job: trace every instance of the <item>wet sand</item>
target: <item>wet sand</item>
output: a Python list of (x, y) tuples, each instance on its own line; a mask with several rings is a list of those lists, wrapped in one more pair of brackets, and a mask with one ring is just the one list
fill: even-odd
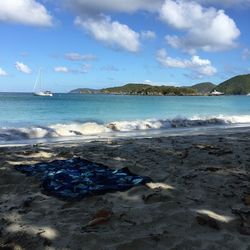
[[(120, 249), (147, 249), (230, 249), (234, 250), (250, 248), (250, 128), (243, 132), (235, 130), (221, 135), (208, 135), (176, 136), (140, 139), (109, 140), (100, 142), (56, 144), (42, 144), (18, 147), (0, 147), (0, 249), (101, 249), (105, 250)], [(33, 177), (27, 177), (13, 168), (16, 164), (32, 163), (57, 159), (67, 159), (77, 156), (115, 168), (128, 167), (133, 173), (151, 177), (154, 181), (146, 186), (135, 187), (125, 192), (118, 192), (97, 196), (89, 197), (76, 202), (63, 201), (41, 193), (38, 180)]]

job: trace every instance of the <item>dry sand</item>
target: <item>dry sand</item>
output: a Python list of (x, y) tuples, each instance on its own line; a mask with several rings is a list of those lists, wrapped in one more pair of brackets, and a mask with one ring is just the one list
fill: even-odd
[[(204, 135), (142, 139), (131, 139), (111, 141), (70, 144), (38, 145), (19, 147), (5, 147), (0, 149), (0, 249), (74, 249), (116, 250), (165, 249), (230, 249), (235, 250), (250, 249), (250, 129), (244, 133), (236, 132), (223, 135)], [(136, 187), (124, 192), (109, 193), (105, 195), (86, 198), (78, 202), (66, 202), (42, 194), (39, 185), (39, 181), (32, 177), (27, 177), (14, 169), (15, 164), (30, 163), (70, 158), (77, 156), (116, 168), (128, 167), (135, 174), (150, 176), (155, 182), (144, 186)]]

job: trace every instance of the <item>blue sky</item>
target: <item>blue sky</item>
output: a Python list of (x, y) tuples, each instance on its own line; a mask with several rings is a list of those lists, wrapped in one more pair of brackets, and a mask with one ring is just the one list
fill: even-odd
[(183, 1), (169, 0), (71, 0), (10, 0), (0, 3), (0, 32), (1, 36), (0, 51), (0, 91), (16, 91), (31, 92), (37, 75), (38, 69), (42, 68), (43, 84), (44, 88), (57, 92), (66, 92), (77, 87), (98, 88), (121, 85), (130, 82), (140, 82), (180, 86), (206, 81), (219, 83), (235, 75), (250, 73), (250, 36), (248, 24), (250, 23), (250, 0), (234, 0), (217, 1), (211, 0)]

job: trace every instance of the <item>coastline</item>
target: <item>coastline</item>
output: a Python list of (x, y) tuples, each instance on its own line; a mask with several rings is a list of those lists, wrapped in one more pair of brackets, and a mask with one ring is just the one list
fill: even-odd
[(13, 140), (2, 142), (0, 142), (0, 148), (9, 147), (16, 147), (43, 145), (54, 145), (59, 144), (67, 146), (67, 145), (94, 142), (117, 141), (122, 140), (137, 139), (150, 138), (182, 136), (211, 135), (225, 135), (229, 133), (244, 133), (250, 131), (250, 124), (247, 123), (243, 124), (230, 124), (218, 125), (204, 126), (188, 127), (184, 127), (165, 129), (139, 130), (132, 131), (126, 132), (119, 131), (111, 133), (105, 133), (94, 135), (87, 135), (75, 137), (76, 136), (57, 137), (45, 138), (41, 138), (17, 140)]
[[(37, 144), (14, 147), (1, 147), (0, 156), (1, 210), (1, 246), (18, 246), (22, 249), (79, 249), (83, 247), (87, 249), (226, 249), (248, 249), (250, 229), (248, 214), (243, 211), (249, 211), (249, 201), (250, 127), (239, 128), (217, 129), (210, 131), (199, 131), (195, 134), (166, 135), (162, 134), (149, 138), (127, 138), (123, 139), (111, 138), (91, 142), (74, 141)], [(77, 202), (67, 202), (42, 194), (37, 180), (31, 177), (27, 177), (13, 169), (16, 164), (50, 161), (57, 159), (68, 159), (77, 156), (92, 161), (104, 164), (112, 168), (128, 167), (130, 171), (137, 174), (150, 177), (154, 180), (150, 185), (135, 187), (125, 192), (110, 193), (103, 195), (89, 197)], [(102, 223), (88, 227), (84, 226), (101, 210), (112, 212), (112, 216)]]

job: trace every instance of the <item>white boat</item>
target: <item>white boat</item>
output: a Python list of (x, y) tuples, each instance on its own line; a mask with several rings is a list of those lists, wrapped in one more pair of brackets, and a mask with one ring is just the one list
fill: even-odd
[(34, 92), (33, 94), (36, 96), (53, 96), (53, 93), (50, 91), (41, 91), (39, 92)]
[(219, 96), (224, 95), (224, 93), (214, 90), (208, 95), (215, 96)]
[(247, 96), (250, 96), (250, 93), (248, 93)]
[(33, 91), (33, 94), (36, 96), (47, 96), (52, 97), (53, 95), (54, 94), (50, 91), (46, 91), (42, 90), (41, 72), (41, 69), (39, 69), (38, 75), (36, 80), (35, 83)]

